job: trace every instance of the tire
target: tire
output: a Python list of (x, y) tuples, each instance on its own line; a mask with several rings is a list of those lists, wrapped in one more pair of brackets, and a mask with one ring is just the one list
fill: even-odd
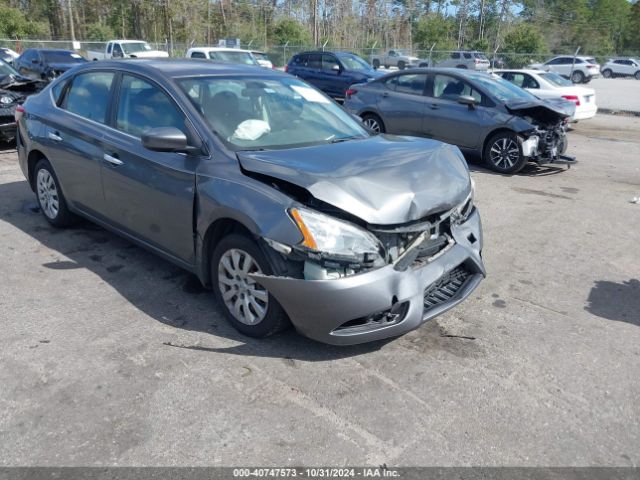
[(483, 159), (486, 165), (491, 169), (499, 173), (506, 174), (511, 174), (516, 173), (524, 167), (528, 160), (523, 156), (521, 146), (517, 136), (514, 132), (506, 131), (502, 131), (495, 134), (490, 138), (485, 147), (483, 154)]
[(261, 272), (268, 275), (273, 274), (273, 268), (260, 248), (253, 240), (244, 235), (233, 233), (225, 237), (215, 246), (211, 259), (210, 269), (214, 293), (219, 304), (225, 315), (235, 329), (247, 336), (258, 338), (264, 338), (287, 328), (290, 324), (285, 312), (274, 297), (265, 289), (249, 278), (243, 270), (246, 260), (251, 262), (248, 268), (249, 273), (254, 272)]
[(376, 133), (386, 133), (385, 127), (383, 122), (378, 115), (371, 113), (366, 114), (362, 115), (363, 124), (372, 131)]
[(585, 79), (585, 75), (580, 71), (574, 71), (571, 75), (571, 80), (574, 84), (583, 83)]
[(41, 211), (48, 222), (53, 226), (57, 228), (63, 228), (73, 224), (78, 219), (68, 208), (66, 200), (63, 194), (58, 180), (53, 169), (50, 164), (46, 159), (42, 159), (36, 165), (34, 172), (34, 182), (37, 200)]
[(456, 66), (456, 68), (461, 69), (467, 69), (467, 66), (463, 64)]
[(567, 151), (568, 145), (567, 135), (563, 135), (561, 139), (559, 140), (557, 150), (559, 154), (563, 154)]
[(640, 80), (640, 71), (636, 71), (638, 72), (635, 72), (634, 76), (636, 80)]
[(372, 63), (373, 68), (377, 70), (380, 66), (380, 61), (378, 59), (374, 59)]
[(388, 65), (384, 65), (385, 70), (386, 69), (389, 69), (391, 67)]
[(399, 70), (404, 70), (406, 66), (405, 62), (403, 61), (398, 61), (397, 65)]
[(611, 78), (613, 77), (613, 73), (611, 69), (604, 69), (602, 72), (603, 77), (606, 78)]

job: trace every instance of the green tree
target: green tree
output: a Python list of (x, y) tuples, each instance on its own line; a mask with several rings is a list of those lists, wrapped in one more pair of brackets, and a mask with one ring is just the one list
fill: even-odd
[(536, 27), (530, 23), (523, 22), (514, 26), (504, 37), (504, 46), (500, 49), (507, 53), (505, 59), (510, 67), (518, 68), (529, 64), (532, 59), (526, 55), (513, 55), (516, 54), (536, 54), (548, 52), (548, 47), (544, 37)]
[(637, 1), (631, 5), (624, 34), (624, 48), (628, 51), (636, 53), (640, 52), (640, 1)]
[(112, 39), (116, 36), (113, 31), (112, 28), (107, 25), (96, 23), (92, 23), (85, 26), (86, 36), (86, 40), (97, 41), (107, 41)]
[(4, 6), (0, 6), (0, 36), (7, 38), (19, 38), (32, 36), (36, 37), (41, 36), (48, 36), (49, 33), (46, 24), (42, 22), (36, 22), (28, 20), (24, 14), (19, 9)]
[(311, 37), (308, 29), (298, 22), (290, 19), (282, 19), (275, 24), (271, 36), (271, 42), (277, 45), (285, 45), (288, 41), (290, 45), (307, 45), (311, 42)]
[(452, 19), (435, 13), (431, 13), (421, 17), (419, 21), (415, 23), (413, 36), (414, 42), (418, 49), (427, 50), (435, 43), (435, 50), (450, 50), (456, 47), (456, 41), (454, 37), (455, 26)]

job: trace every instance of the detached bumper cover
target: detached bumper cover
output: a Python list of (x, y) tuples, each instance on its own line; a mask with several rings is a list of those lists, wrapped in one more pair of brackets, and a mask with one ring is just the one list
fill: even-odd
[[(272, 293), (285, 310), (298, 331), (313, 339), (330, 344), (345, 345), (361, 343), (400, 335), (416, 328), (426, 321), (453, 307), (469, 296), (486, 274), (481, 256), (482, 242), (481, 218), (476, 209), (464, 224), (452, 227), (451, 231), (455, 244), (444, 253), (426, 264), (415, 264), (403, 271), (397, 271), (392, 264), (369, 272), (334, 280), (306, 280), (281, 277), (254, 275), (255, 279)], [(466, 274), (464, 281), (457, 282), (457, 287), (437, 302), (433, 301), (434, 286), (438, 287), (450, 279), (451, 272), (465, 270)], [(344, 328), (347, 323), (365, 317), (378, 315), (383, 312), (400, 312), (389, 316), (390, 321)]]

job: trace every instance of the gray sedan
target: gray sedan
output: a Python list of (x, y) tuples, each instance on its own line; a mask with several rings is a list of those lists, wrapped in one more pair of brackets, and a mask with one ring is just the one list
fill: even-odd
[(435, 141), (405, 137), (375, 136), (321, 92), (286, 74), (248, 67), (196, 61), (141, 60), (97, 62), (73, 70), (53, 82), (41, 94), (29, 98), (18, 112), (17, 145), (21, 167), (48, 222), (57, 228), (69, 225), (79, 216), (92, 220), (197, 275), (204, 285), (211, 287), (230, 322), (242, 333), (260, 338), (278, 331), (292, 323), (298, 331), (314, 339), (335, 344), (351, 344), (400, 335), (458, 304), (473, 291), (485, 274), (481, 256), (482, 232), (467, 166), (458, 148)]
[(415, 69), (386, 76), (366, 84), (353, 85), (347, 92), (345, 106), (351, 112), (362, 117), (365, 124), (373, 131), (409, 135), (425, 136), (458, 146), (466, 153), (480, 156), (489, 168), (501, 173), (516, 173), (529, 161), (541, 163), (573, 163), (574, 159), (565, 155), (566, 145), (565, 125), (575, 110), (574, 103), (561, 100), (557, 102), (541, 100), (522, 89), (494, 75), (457, 69)]

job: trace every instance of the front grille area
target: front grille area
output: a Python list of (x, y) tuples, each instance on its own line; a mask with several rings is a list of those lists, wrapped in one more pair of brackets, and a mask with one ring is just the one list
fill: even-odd
[(460, 290), (471, 276), (471, 274), (462, 264), (444, 275), (436, 282), (425, 289), (424, 296), (424, 310), (425, 312), (439, 305), (450, 301)]

